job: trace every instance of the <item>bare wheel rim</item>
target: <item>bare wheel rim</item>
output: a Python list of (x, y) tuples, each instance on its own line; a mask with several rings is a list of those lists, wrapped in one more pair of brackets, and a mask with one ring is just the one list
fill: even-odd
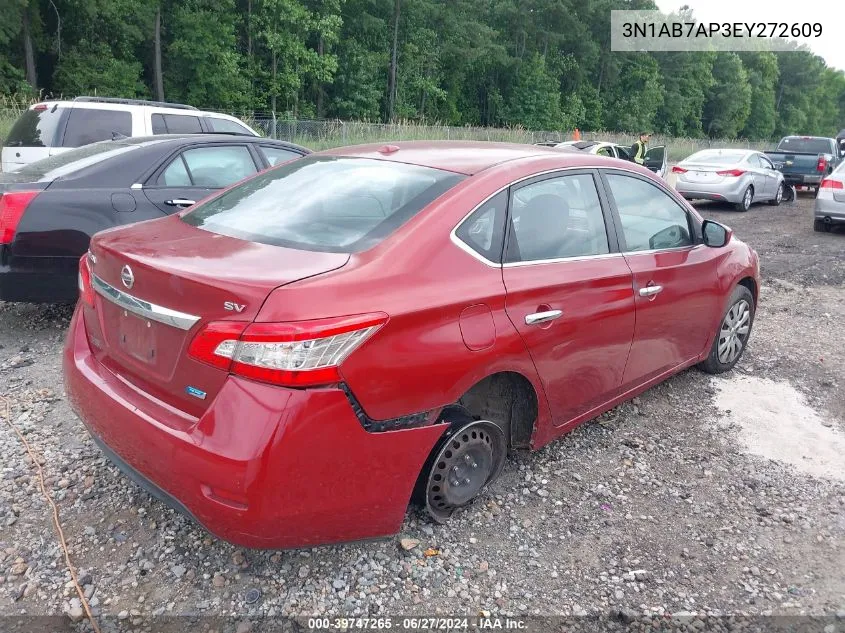
[(779, 186), (776, 195), (776, 202), (778, 203), (782, 202), (783, 196), (783, 185)]
[(458, 508), (470, 502), (501, 470), (507, 450), (504, 435), (499, 427), (487, 421), (477, 421), (463, 427), (455, 432), (442, 447), (431, 466), (426, 485), (426, 504), (429, 512), (436, 520), (445, 520)]
[(747, 341), (751, 323), (751, 312), (750, 305), (744, 298), (731, 306), (723, 320), (720, 329), (717, 352), (719, 362), (723, 364), (729, 364), (735, 361), (742, 351)]
[(750, 187), (746, 189), (743, 200), (743, 208), (747, 209), (751, 207), (750, 206), (752, 201), (752, 192)]

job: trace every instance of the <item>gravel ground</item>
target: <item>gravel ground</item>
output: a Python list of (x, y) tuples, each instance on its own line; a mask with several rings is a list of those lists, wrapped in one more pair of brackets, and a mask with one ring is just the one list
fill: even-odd
[[(294, 615), (564, 614), (613, 616), (632, 627), (645, 627), (666, 614), (828, 615), (841, 631), (845, 625), (845, 460), (827, 466), (830, 478), (811, 477), (798, 459), (791, 464), (773, 460), (748, 445), (746, 424), (718, 405), (725, 389), (747, 393), (744, 406), (760, 419), (778, 415), (802, 433), (803, 416), (776, 411), (780, 398), (760, 407), (753, 390), (790, 391), (829, 433), (845, 434), (845, 402), (842, 397), (845, 346), (845, 234), (813, 233), (811, 197), (778, 207), (756, 206), (745, 215), (716, 205), (700, 205), (705, 215), (726, 223), (761, 253), (764, 287), (750, 347), (734, 373), (713, 379), (695, 370), (687, 371), (539, 451), (510, 459), (503, 476), (476, 505), (439, 527), (412, 510), (397, 538), (369, 543), (280, 552), (241, 550), (221, 542), (139, 490), (103, 459), (64, 399), (61, 383), (60, 351), (71, 308), (0, 303), (0, 394), (12, 401), (12, 420), (43, 458), (49, 487), (58, 505), (70, 549), (95, 612), (127, 623), (148, 615), (175, 614), (234, 616), (242, 633), (250, 629), (247, 617)], [(0, 420), (0, 615), (56, 615), (67, 620), (82, 617), (56, 540), (50, 516), (20, 442)], [(813, 459), (812, 444), (797, 447)], [(689, 626), (703, 628), (703, 621), (692, 619)], [(785, 437), (799, 445), (803, 435)]]

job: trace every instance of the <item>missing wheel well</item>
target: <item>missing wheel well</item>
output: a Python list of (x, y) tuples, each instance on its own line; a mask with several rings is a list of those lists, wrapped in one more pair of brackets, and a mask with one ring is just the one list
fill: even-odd
[(523, 375), (513, 372), (501, 372), (487, 377), (474, 385), (456, 403), (476, 419), (484, 419), (495, 423), (503, 428), (508, 439), (509, 448), (528, 448), (538, 413), (538, 399), (532, 384)]

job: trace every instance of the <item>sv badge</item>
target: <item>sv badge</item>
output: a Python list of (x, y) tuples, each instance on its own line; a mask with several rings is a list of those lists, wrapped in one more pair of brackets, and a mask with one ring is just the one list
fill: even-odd
[(228, 302), (224, 302), (224, 309), (228, 311), (233, 311), (239, 313), (243, 312), (247, 306), (244, 304), (240, 304), (233, 302), (226, 301)]

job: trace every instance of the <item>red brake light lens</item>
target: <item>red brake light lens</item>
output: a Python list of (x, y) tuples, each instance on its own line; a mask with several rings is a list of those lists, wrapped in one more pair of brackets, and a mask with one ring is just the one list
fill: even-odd
[(90, 307), (94, 308), (94, 292), (91, 278), (90, 253), (87, 253), (79, 259), (79, 269), (78, 282), (80, 298), (82, 302)]
[(672, 168), (672, 172), (675, 173), (679, 174), (686, 173), (688, 170), (684, 168), (677, 166), (673, 166)]
[(33, 107), (34, 111), (38, 112), (47, 110), (48, 106), (45, 104), (38, 104)]
[(822, 172), (826, 171), (827, 167), (827, 160), (824, 156), (820, 156), (818, 160), (817, 167), (817, 171)]
[(820, 184), (820, 188), (831, 189), (844, 189), (843, 184), (841, 181), (830, 179), (823, 179)]
[(717, 171), (716, 174), (722, 176), (737, 177), (741, 176), (746, 173), (744, 170), (736, 169)]
[(27, 207), (32, 200), (38, 193), (37, 191), (17, 191), (0, 194), (0, 245), (6, 245), (11, 244), (14, 239), (18, 225)]
[(308, 321), (281, 323), (214, 322), (207, 325), (195, 336), (189, 348), (189, 355), (197, 360), (248, 378), (279, 385), (299, 387), (323, 385), (341, 381), (338, 366), (388, 320), (386, 314), (379, 313)]

